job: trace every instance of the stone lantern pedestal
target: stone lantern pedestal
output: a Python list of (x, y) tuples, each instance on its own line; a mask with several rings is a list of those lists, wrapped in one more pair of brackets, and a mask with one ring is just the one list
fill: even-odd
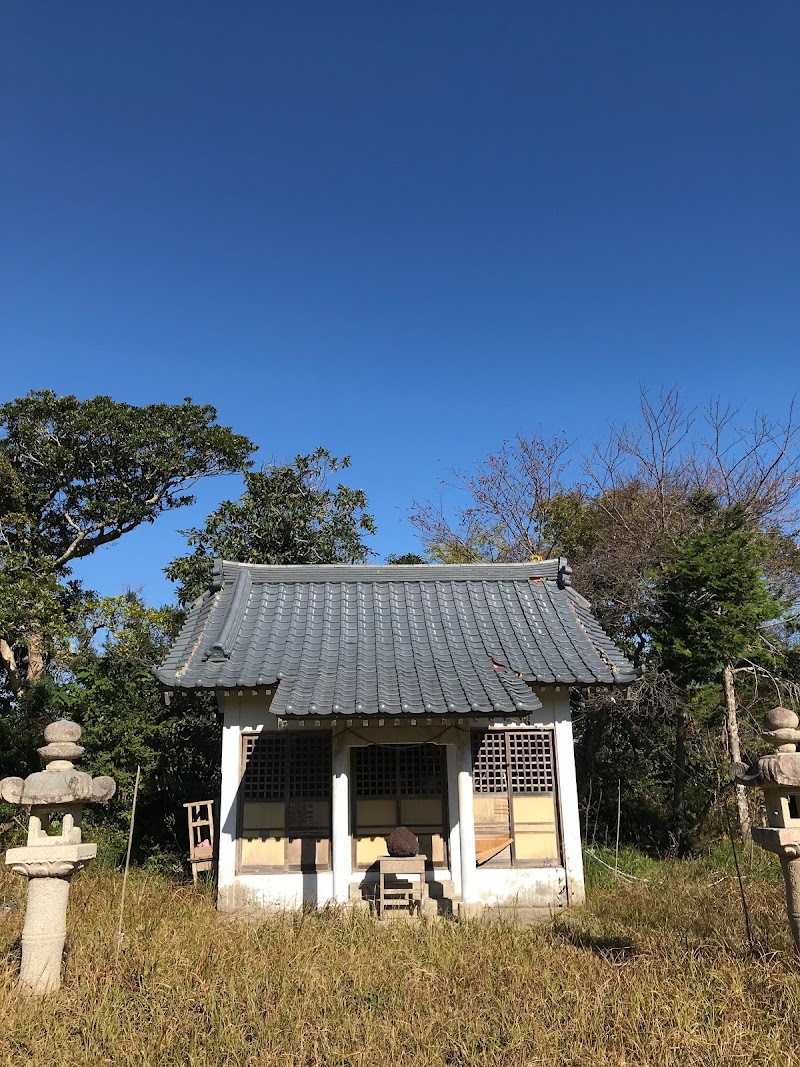
[[(0, 798), (30, 808), (27, 845), (7, 850), (5, 865), (29, 880), (25, 920), (22, 937), (21, 989), (33, 993), (43, 993), (59, 988), (61, 979), (61, 963), (66, 934), (66, 915), (71, 878), (96, 856), (97, 845), (81, 843), (82, 808), (86, 801), (106, 801), (117, 790), (113, 779), (106, 777), (94, 778), (75, 769), (72, 760), (80, 757), (84, 750), (76, 743), (82, 732), (77, 724), (62, 719), (45, 728), (46, 745), (38, 750), (47, 765), (44, 771), (34, 773), (26, 779), (6, 778), (0, 781)], [(60, 828), (52, 829), (60, 818)]]
[(800, 953), (800, 753), (796, 752), (800, 739), (800, 720), (794, 712), (784, 708), (775, 708), (767, 713), (761, 736), (775, 746), (775, 753), (760, 758), (751, 765), (735, 764), (730, 771), (735, 781), (748, 786), (761, 786), (764, 794), (768, 823), (766, 827), (753, 828), (752, 835), (755, 844), (779, 856), (785, 882), (788, 917), (796, 949)]
[(765, 827), (752, 830), (753, 840), (763, 848), (779, 856), (783, 873), (786, 892), (787, 913), (796, 949), (800, 953), (800, 830), (789, 828), (779, 828)]

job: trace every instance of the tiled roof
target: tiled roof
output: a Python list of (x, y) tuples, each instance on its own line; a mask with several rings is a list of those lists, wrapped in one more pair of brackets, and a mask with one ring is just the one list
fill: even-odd
[(184, 627), (164, 663), (153, 674), (169, 689), (219, 689), (277, 687), (271, 709), (280, 715), (347, 716), (493, 713), (510, 714), (535, 710), (541, 706), (530, 685), (626, 684), (638, 675), (590, 613), (588, 603), (569, 586), (569, 569), (564, 559), (539, 563), (399, 566), (356, 566), (334, 565), (276, 566), (216, 562), (213, 586), (190, 609)]

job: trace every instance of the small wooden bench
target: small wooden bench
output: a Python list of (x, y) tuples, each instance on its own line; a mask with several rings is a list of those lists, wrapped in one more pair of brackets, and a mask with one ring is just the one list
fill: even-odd
[[(398, 857), (382, 856), (378, 858), (379, 877), (377, 902), (379, 918), (384, 918), (388, 911), (404, 909), (410, 913), (415, 909), (422, 910), (422, 903), (427, 897), (427, 886), (425, 876), (426, 857), (422, 855), (413, 857)], [(393, 877), (394, 881), (387, 882), (387, 876)]]

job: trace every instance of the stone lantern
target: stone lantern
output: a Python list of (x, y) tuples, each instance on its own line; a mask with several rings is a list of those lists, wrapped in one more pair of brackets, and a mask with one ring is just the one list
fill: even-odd
[(768, 712), (760, 736), (773, 745), (776, 752), (758, 759), (749, 767), (744, 764), (733, 764), (731, 774), (736, 782), (749, 786), (761, 786), (764, 794), (768, 826), (752, 829), (753, 840), (763, 848), (779, 856), (785, 881), (788, 916), (796, 948), (800, 953), (800, 753), (796, 752), (800, 739), (800, 718), (793, 712), (780, 706)]
[[(0, 780), (0, 797), (7, 802), (29, 808), (28, 838), (25, 846), (9, 849), (4, 860), (13, 871), (29, 879), (25, 920), (22, 937), (21, 987), (28, 992), (43, 993), (60, 987), (62, 955), (66, 936), (66, 914), (71, 877), (96, 856), (97, 844), (83, 844), (81, 838), (81, 822), (84, 803), (88, 801), (106, 801), (114, 795), (117, 783), (108, 776), (94, 778), (74, 768), (72, 760), (79, 758), (85, 750), (77, 744), (82, 731), (76, 723), (59, 719), (44, 730), (45, 745), (38, 750), (47, 768), (25, 778), (9, 777)], [(60, 831), (50, 832), (53, 818), (61, 818)]]

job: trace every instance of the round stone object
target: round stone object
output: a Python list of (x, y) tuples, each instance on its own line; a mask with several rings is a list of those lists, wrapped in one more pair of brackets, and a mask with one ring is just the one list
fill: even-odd
[(395, 829), (386, 839), (387, 850), (389, 855), (396, 858), (414, 857), (419, 854), (419, 843), (417, 838), (407, 827), (401, 826)]
[(46, 761), (60, 760), (65, 761), (72, 761), (81, 757), (85, 751), (83, 747), (72, 742), (51, 742), (37, 750), (40, 756)]
[(770, 730), (791, 729), (797, 728), (800, 723), (800, 719), (795, 712), (783, 707), (776, 707), (767, 712), (764, 719), (764, 724), (766, 728)]
[(61, 719), (47, 725), (44, 730), (44, 738), (47, 743), (51, 743), (76, 742), (80, 739), (82, 731), (80, 726), (76, 723), (65, 719)]

